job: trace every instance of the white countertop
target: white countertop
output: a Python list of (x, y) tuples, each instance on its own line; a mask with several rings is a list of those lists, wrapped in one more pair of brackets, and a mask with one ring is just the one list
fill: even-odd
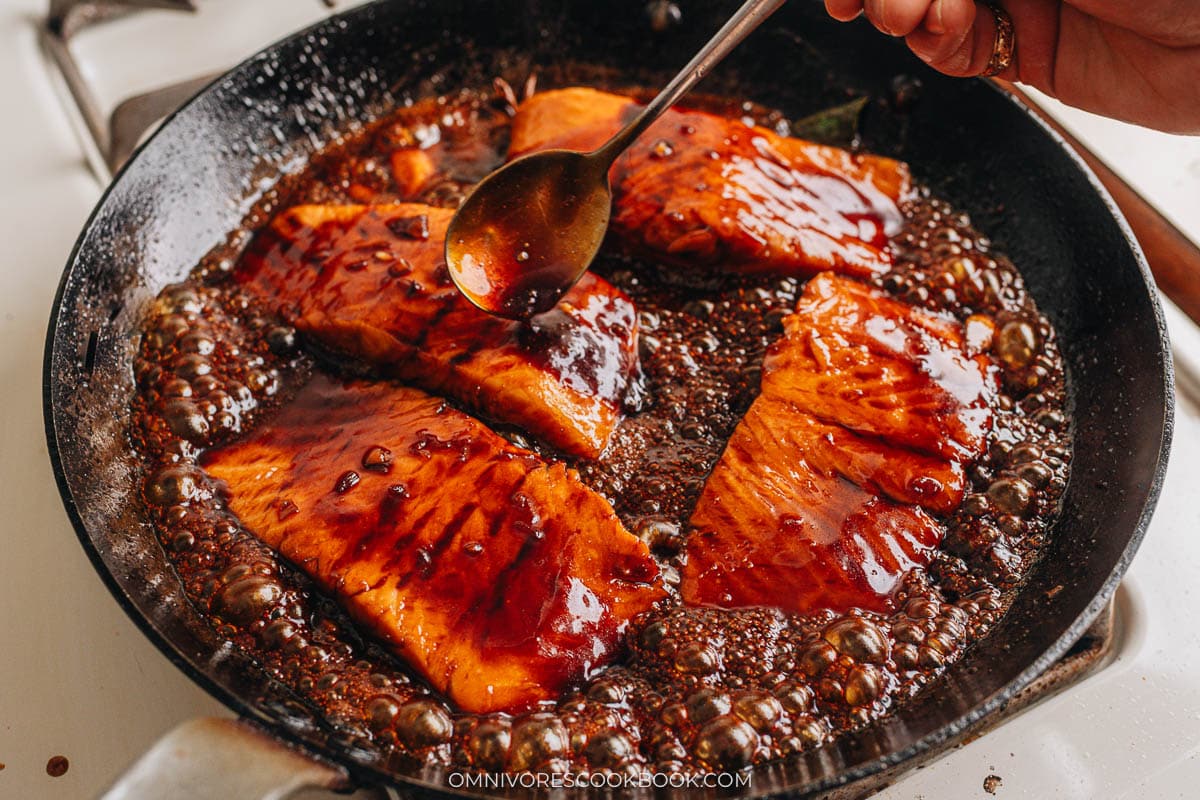
[[(164, 732), (191, 717), (229, 713), (181, 674), (141, 635), (101, 583), (81, 549), (62, 508), (47, 457), (41, 410), (42, 349), (51, 301), (68, 252), (102, 188), (82, 165), (81, 145), (69, 126), (38, 49), (34, 28), (43, 0), (7, 0), (0, 12), (0, 106), (9, 110), (0, 134), (0, 237), (6, 254), (0, 270), (0, 658), (0, 798), (83, 798), (93, 796)], [(1006, 798), (1170, 798), (1195, 796), (1200, 774), (1200, 627), (1191, 622), (1200, 576), (1200, 447), (1200, 409), (1183, 398), (1178, 412), (1175, 449), (1159, 512), (1121, 596), (1133, 621), (1117, 662), (1070, 692), (1049, 701), (885, 792), (887, 800), (987, 798), (981, 783), (991, 773), (1004, 779), (995, 796)], [(1200, 239), (1200, 138), (1170, 137), (1067, 110), (1060, 118), (1193, 237)], [(1176, 312), (1170, 322), (1187, 355), (1200, 357), (1200, 335)], [(59, 779), (47, 776), (46, 761), (57, 754), (69, 758), (70, 770)]]

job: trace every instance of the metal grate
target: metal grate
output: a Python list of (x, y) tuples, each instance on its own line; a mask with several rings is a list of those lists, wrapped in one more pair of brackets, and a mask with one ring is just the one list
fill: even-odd
[[(144, 135), (164, 118), (219, 75), (215, 73), (202, 74), (152, 90), (123, 98), (110, 112), (103, 109), (90, 82), (71, 48), (71, 40), (83, 30), (110, 23), (132, 14), (151, 9), (191, 13), (198, 11), (194, 0), (50, 0), (48, 14), (40, 30), (40, 41), (50, 59), (60, 73), (98, 155), (100, 163), (92, 165), (105, 181), (126, 162)], [(338, 0), (313, 0), (328, 9), (334, 8)]]

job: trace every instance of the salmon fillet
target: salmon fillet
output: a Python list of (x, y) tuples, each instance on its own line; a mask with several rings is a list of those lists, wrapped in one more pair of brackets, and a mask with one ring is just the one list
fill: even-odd
[(764, 358), (762, 394), (787, 400), (814, 416), (901, 447), (955, 461), (970, 461), (981, 455), (992, 423), (992, 405), (998, 386), (996, 372), (988, 356), (966, 352), (961, 323), (908, 304), (855, 281), (824, 273), (807, 283), (794, 313), (784, 320), (785, 334)]
[[(900, 226), (899, 200), (910, 190), (906, 165), (888, 158), (860, 154), (779, 135), (767, 129), (703, 112), (674, 109), (667, 112), (618, 159), (610, 175), (615, 196), (611, 230), (626, 246), (685, 267), (717, 267), (744, 272), (766, 272), (805, 275), (827, 270), (863, 277), (886, 271), (892, 262), (886, 238)], [(599, 147), (642, 107), (626, 97), (578, 87), (536, 94), (521, 104), (513, 121), (509, 158), (551, 148), (587, 151)]]
[(305, 205), (283, 211), (255, 240), (239, 265), (237, 280), (282, 313), (298, 329), (328, 349), (386, 369), (391, 374), (453, 398), (492, 420), (516, 425), (569, 454), (595, 458), (602, 452), (621, 416), (622, 402), (637, 364), (635, 308), (626, 296), (602, 279), (587, 273), (553, 310), (522, 324), (493, 317), (472, 306), (451, 282), (443, 258), (445, 232), (453, 211), (417, 204), (371, 206)]
[(607, 501), (584, 486), (573, 471), (510, 444), (477, 421), (418, 389), (365, 382), (343, 383), (318, 375), (274, 418), (244, 440), (205, 455), (205, 468), (224, 484), (228, 506), (250, 530), (307, 573), (351, 614), (463, 709), (474, 712), (519, 710), (553, 697), (614, 656), (627, 623), (663, 596), (658, 570), (645, 545), (623, 527)]
[[(906, 571), (925, 563), (945, 533), (941, 525), (919, 506), (894, 503), (848, 480), (821, 456), (822, 440), (828, 427), (786, 404), (759, 397), (740, 422), (707, 483), (693, 515), (681, 585), (682, 598), (689, 604), (727, 607), (770, 606), (801, 615), (828, 608), (840, 613), (852, 607), (882, 611), (890, 609), (890, 598)], [(904, 452), (893, 449), (883, 451), (879, 467), (909, 470)]]
[(709, 478), (694, 511), (680, 590), (686, 602), (731, 607), (767, 605), (797, 613), (854, 608), (887, 611), (905, 572), (927, 563), (946, 532), (932, 514), (950, 514), (961, 503), (966, 484), (965, 465), (982, 455), (990, 429), (997, 377), (987, 357), (967, 353), (959, 323), (901, 302), (855, 281), (825, 273), (808, 282), (793, 314), (784, 321), (785, 333), (764, 358), (761, 392), (737, 428)]

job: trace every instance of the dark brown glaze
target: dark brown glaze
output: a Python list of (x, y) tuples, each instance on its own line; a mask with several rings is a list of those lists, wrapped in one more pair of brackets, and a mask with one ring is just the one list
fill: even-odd
[[(841, 452), (821, 453), (823, 437), (832, 436), (829, 428), (794, 406), (764, 393), (745, 414), (708, 481), (692, 517), (680, 592), (685, 603), (730, 608), (765, 606), (804, 615), (827, 609), (841, 614), (854, 608), (883, 612), (892, 610), (892, 597), (906, 572), (927, 565), (944, 534), (944, 528), (920, 507), (891, 503), (839, 474), (852, 469), (827, 469), (814, 454), (832, 455), (835, 462), (847, 461)], [(885, 470), (893, 463), (911, 471), (906, 453), (895, 450), (883, 455)]]
[(509, 444), (480, 423), (420, 390), (377, 383), (341, 383), (318, 375), (269, 422), (245, 440), (207, 453), (201, 464), (218, 481), (229, 508), (264, 541), (301, 568), (363, 625), (465, 711), (521, 711), (551, 698), (613, 658), (627, 623), (663, 597), (657, 569), (644, 544), (625, 530), (607, 503), (582, 485), (574, 473)]
[[(948, 513), (959, 507), (965, 484), (964, 465), (980, 456), (991, 428), (996, 379), (989, 357), (966, 352), (959, 322), (894, 300), (879, 290), (824, 272), (807, 283), (794, 313), (783, 321), (784, 335), (770, 347), (763, 363), (760, 394), (738, 426), (707, 482), (692, 518), (681, 588), (685, 602), (730, 607), (773, 605), (795, 613), (811, 613), (823, 608), (842, 613), (854, 608), (888, 612), (903, 575), (927, 564), (946, 531), (922, 509)], [(911, 505), (898, 505), (878, 497), (879, 493)]]
[[(909, 189), (906, 166), (886, 158), (856, 155), (840, 149), (780, 136), (768, 129), (698, 111), (669, 110), (618, 159), (611, 172), (614, 195), (612, 231), (624, 244), (652, 257), (692, 270), (699, 268), (809, 275), (827, 268), (864, 278), (886, 271), (892, 261), (886, 242), (901, 222), (897, 204)], [(590, 150), (606, 142), (640, 107), (629, 98), (580, 87), (538, 94), (521, 104), (514, 119), (510, 157), (551, 148)]]
[[(203, 450), (228, 442), (287, 399), (310, 374), (311, 360), (299, 349), (295, 331), (259, 309), (228, 283), (217, 288), (189, 282), (164, 289), (148, 312), (135, 370), (138, 387), (131, 438), (147, 465), (142, 491), (149, 513), (192, 601), (213, 621), (216, 633), (254, 656), (273, 677), (293, 687), (348, 739), (391, 749), (403, 742), (404, 758), (420, 760), (448, 753), (450, 716), (428, 687), (406, 671), (376, 642), (364, 642), (340, 607), (319, 593), (304, 574), (290, 565), (238, 520), (220, 500), (219, 486), (197, 463)], [(212, 269), (224, 257), (219, 253), (200, 269)], [(403, 737), (396, 731), (396, 720), (407, 719)]]
[(965, 346), (962, 323), (901, 302), (860, 283), (824, 273), (808, 283), (793, 315), (784, 320), (785, 335), (769, 352), (763, 366), (763, 394), (788, 401), (819, 418), (918, 452), (962, 462), (970, 462), (982, 455), (992, 423), (998, 379), (991, 358)]
[(508, 318), (521, 320), (551, 310), (584, 273), (604, 241), (610, 216), (611, 198), (602, 166), (576, 153), (554, 153), (512, 164), (475, 191), (455, 216), (447, 243), (447, 260), (452, 278), (466, 297), (483, 310)]
[(579, 456), (599, 456), (621, 416), (623, 402), (637, 368), (635, 310), (624, 294), (597, 276), (586, 276), (567, 295), (558, 307), (523, 324), (495, 318), (472, 306), (449, 280), (442, 252), (452, 211), (419, 204), (303, 205), (284, 210), (252, 244), (235, 273), (236, 279), (300, 330), (327, 348), (447, 395), (499, 422), (516, 425), (561, 450)]
[[(147, 319), (138, 356), (133, 440), (146, 465), (146, 509), (197, 608), (212, 620), (216, 633), (258, 660), (360, 753), (377, 757), (380, 766), (444, 765), (475, 770), (700, 771), (759, 763), (813, 748), (874, 721), (924, 687), (995, 624), (1044, 543), (1070, 472), (1070, 428), (1055, 332), (1024, 289), (1019, 272), (961, 214), (921, 190), (902, 204), (903, 228), (892, 237), (893, 267), (873, 281), (894, 297), (959, 319), (968, 346), (995, 359), (1000, 378), (986, 450), (965, 471), (964, 499), (954, 511), (932, 513), (947, 533), (926, 567), (906, 573), (892, 597), (894, 610), (796, 615), (766, 608), (730, 609), (683, 606), (675, 594), (692, 515), (708, 475), (759, 390), (764, 353), (780, 337), (802, 289), (798, 278), (749, 275), (713, 279), (702, 288), (681, 288), (678, 268), (604, 248), (592, 269), (626, 293), (637, 307), (642, 380), (637, 383), (637, 413), (626, 413), (599, 459), (568, 459), (585, 484), (609, 499), (623, 523), (649, 545), (671, 593), (661, 609), (636, 618), (626, 639), (629, 653), (533, 713), (477, 715), (456, 710), (355, 624), (301, 573), (252, 534), (222, 503), (211, 478), (195, 463), (199, 451), (267, 423), (272, 407), (286, 403), (313, 364), (302, 340), (229, 281), (242, 234), (204, 260), (192, 281), (165, 291)], [(248, 230), (264, 226), (275, 209), (305, 203), (418, 202), (450, 207), (506, 153), (512, 94), (467, 93), (417, 102), (315, 159), (303, 176), (290, 181), (247, 216)], [(392, 176), (392, 155), (426, 153), (437, 171), (414, 190)], [(711, 108), (730, 117), (753, 113), (758, 124), (784, 130), (783, 116), (722, 99)], [(502, 434), (552, 461), (562, 457), (520, 431), (504, 429)]]
[(472, 186), (502, 163), (509, 132), (504, 100), (465, 90), (457, 95), (421, 98), (403, 114), (383, 120), (335, 148), (336, 153), (312, 169), (324, 173), (319, 181), (303, 180), (291, 188), (291, 203), (389, 203), (403, 201), (418, 202), (441, 207), (456, 207)]

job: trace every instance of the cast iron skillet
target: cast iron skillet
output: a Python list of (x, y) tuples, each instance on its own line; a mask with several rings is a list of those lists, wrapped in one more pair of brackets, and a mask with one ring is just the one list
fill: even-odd
[[(204, 254), (237, 228), (246, 209), (281, 173), (299, 170), (310, 153), (353, 122), (370, 118), (398, 101), (467, 85), (485, 86), (498, 74), (520, 86), (530, 69), (581, 62), (603, 65), (616, 83), (670, 75), (737, 5), (733, 0), (686, 0), (680, 24), (654, 32), (639, 0), (608, 3), (439, 0), (396, 0), (359, 8), (268, 48), (213, 84), (170, 120), (119, 175), (88, 222), (65, 271), (50, 322), (45, 365), (45, 417), (50, 451), (65, 505), (86, 550), (119, 602), (172, 661), (235, 711), (345, 767), (361, 781), (446, 786), (436, 771), (392, 772), (323, 721), (240, 652), (228, 648), (189, 603), (138, 503), (136, 464), (125, 435), (138, 326), (148, 302), (166, 284), (182, 279)], [(824, 19), (819, 3), (796, 1), (785, 8), (713, 75), (704, 90), (734, 92), (797, 117), (861, 93), (878, 99), (867, 113), (866, 147), (910, 161), (917, 176), (962, 209), (1013, 259), (1060, 334), (1074, 407), (1075, 461), (1062, 512), (1044, 556), (1001, 625), (923, 694), (871, 728), (802, 757), (756, 769), (751, 786), (753, 794), (801, 794), (850, 783), (865, 787), (938, 748), (995, 711), (1072, 644), (1109, 598), (1143, 536), (1159, 491), (1172, 425), (1172, 376), (1166, 333), (1144, 260), (1115, 207), (1082, 163), (1018, 104), (985, 82), (952, 80), (927, 71), (902, 48), (860, 24), (841, 26)], [(918, 75), (925, 88), (912, 110), (901, 114), (886, 102), (895, 75)]]

